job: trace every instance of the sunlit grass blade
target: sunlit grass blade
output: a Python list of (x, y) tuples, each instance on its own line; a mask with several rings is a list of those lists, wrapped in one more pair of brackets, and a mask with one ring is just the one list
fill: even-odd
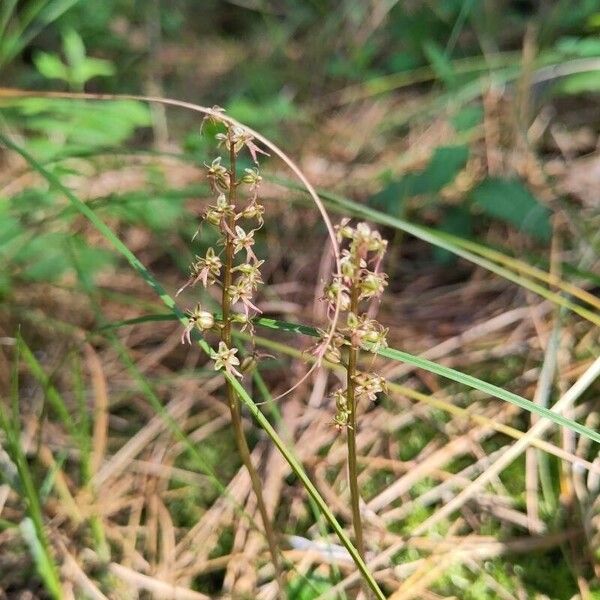
[[(46, 169), (24, 149), (0, 133), (0, 141), (9, 148), (19, 154), (52, 186), (63, 194), (94, 226), (117, 251), (124, 256), (132, 268), (143, 278), (159, 297), (165, 306), (171, 310), (183, 325), (187, 325), (187, 319), (172, 298), (139, 260), (100, 218), (53, 174)], [(386, 600), (372, 575), (341, 526), (298, 462), (288, 450), (281, 439), (238, 381), (225, 373), (225, 375), (231, 383), (240, 397), (280, 451), (309, 494), (313, 499), (351, 556), (365, 581), (378, 599)], [(210, 347), (205, 340), (199, 338), (198, 343), (207, 355), (210, 355)]]
[(31, 374), (35, 378), (42, 388), (46, 399), (55, 413), (74, 439), (78, 439), (80, 433), (77, 429), (76, 424), (70, 414), (62, 397), (54, 385), (25, 341), (21, 338), (19, 345), (23, 361), (27, 366)]
[(61, 600), (65, 597), (62, 594), (62, 587), (58, 578), (57, 568), (52, 559), (48, 547), (47, 542), (39, 536), (39, 529), (33, 518), (27, 517), (20, 522), (20, 532), (28, 547), (41, 579), (44, 583), (47, 590), (54, 599)]
[(438, 231), (437, 234), (441, 237), (458, 246), (513, 269), (517, 273), (523, 273), (560, 289), (599, 310), (600, 310), (600, 298), (556, 276), (526, 262), (507, 255), (499, 251), (470, 240), (465, 239), (448, 233)]
[[(600, 443), (600, 433), (593, 430), (531, 401), (519, 395), (472, 376), (429, 360), (418, 357), (409, 353), (391, 348), (378, 349), (376, 354), (395, 361), (410, 364), (456, 382), (516, 405), (523, 409), (553, 421), (557, 425), (566, 427), (599, 443)], [(307, 335), (318, 337), (318, 333), (316, 329), (305, 326), (301, 326), (266, 318), (255, 319), (257, 325), (273, 329), (285, 331), (293, 331)]]
[[(20, 421), (18, 411), (19, 401), (18, 396), (18, 375), (16, 369), (13, 376), (12, 395), (12, 406), (16, 407), (17, 413), (14, 408), (10, 417), (5, 406), (0, 405), (0, 427), (4, 432), (7, 453), (16, 468), (16, 478), (15, 482), (18, 486), (18, 491), (25, 504), (27, 516), (21, 524), (21, 532), (30, 549), (39, 575), (50, 595), (57, 600), (61, 600), (63, 596), (58, 567), (55, 563), (45, 528), (41, 502), (35, 482), (26, 456), (21, 445), (20, 434)], [(16, 347), (17, 358), (14, 364), (18, 364), (19, 343)]]
[(14, 4), (13, 0), (6, 0), (7, 8), (3, 9), (0, 37), (0, 68), (12, 60), (45, 28), (54, 22), (75, 5), (81, 0), (30, 0), (21, 10), (14, 30), (8, 34), (6, 29), (10, 20), (14, 15)]
[[(406, 363), (438, 375), (466, 386), (483, 392), (500, 399), (516, 405), (523, 409), (549, 419), (559, 426), (564, 426), (593, 440), (600, 443), (600, 433), (552, 411), (529, 400), (519, 395), (475, 377), (406, 352), (391, 348), (379, 349), (376, 354), (395, 361)], [(297, 333), (313, 337), (318, 337), (317, 329), (304, 325), (287, 322), (265, 317), (254, 319), (254, 323), (258, 326), (279, 331)], [(125, 326), (130, 324), (143, 322), (144, 316), (138, 319), (111, 324), (115, 327)], [(163, 318), (168, 316), (163, 314)]]

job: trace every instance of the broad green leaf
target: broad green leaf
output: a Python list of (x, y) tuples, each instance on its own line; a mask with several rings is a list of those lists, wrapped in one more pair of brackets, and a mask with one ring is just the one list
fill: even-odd
[[(31, 134), (27, 143), (30, 149), (34, 148), (43, 161), (58, 155), (66, 156), (99, 147), (103, 148), (121, 144), (133, 134), (138, 127), (146, 127), (151, 125), (151, 116), (147, 106), (140, 102), (129, 100), (124, 100), (101, 104), (59, 100), (50, 103), (37, 97), (7, 101), (6, 104), (16, 108), (23, 117), (22, 126)], [(55, 144), (53, 138), (61, 138), (61, 144)]]
[[(445, 232), (464, 238), (470, 238), (473, 232), (472, 219), (470, 212), (461, 206), (450, 207), (444, 214), (438, 226), (439, 230)], [(457, 258), (455, 254), (443, 248), (437, 246), (433, 246), (433, 256), (436, 262), (447, 265), (455, 263)]]
[(80, 36), (75, 30), (70, 28), (63, 33), (63, 49), (68, 63), (75, 73), (81, 66), (86, 58), (86, 51), (83, 41)]
[(453, 146), (442, 146), (437, 148), (434, 153), (422, 176), (424, 182), (425, 193), (432, 193), (437, 192), (453, 181), (458, 173), (466, 166), (469, 155), (469, 148), (465, 145), (455, 145)]
[(44, 52), (39, 52), (34, 57), (34, 64), (41, 75), (48, 79), (60, 79), (66, 81), (69, 79), (69, 69), (60, 59), (57, 55)]
[(58, 232), (52, 232), (34, 237), (15, 254), (13, 261), (16, 265), (21, 265), (23, 276), (34, 281), (54, 281), (61, 277), (65, 272), (71, 268), (71, 259), (68, 253), (67, 241), (71, 244), (71, 248), (75, 251), (79, 261), (86, 272), (91, 277), (115, 262), (115, 256), (107, 250), (88, 246), (80, 236), (71, 236)]
[(425, 169), (419, 172), (408, 174), (398, 180), (391, 182), (381, 191), (370, 199), (369, 203), (374, 206), (380, 207), (390, 214), (399, 215), (405, 199), (412, 196), (432, 194), (439, 192), (445, 186), (452, 182), (456, 176), (466, 165), (469, 155), (469, 148), (465, 145), (458, 145), (454, 146), (441, 146), (436, 149)]
[(313, 573), (310, 573), (305, 576), (299, 577), (291, 582), (289, 586), (288, 596), (289, 600), (313, 600), (325, 593), (332, 587), (331, 582)]
[(556, 49), (560, 52), (571, 57), (583, 57), (581, 58), (600, 56), (600, 40), (596, 37), (586, 37), (584, 38), (569, 36), (559, 39), (556, 45)]
[(37, 281), (52, 281), (58, 279), (69, 267), (70, 261), (65, 251), (64, 242), (65, 238), (63, 234), (54, 232), (45, 234), (35, 237), (14, 256), (14, 262), (23, 266), (23, 273), (25, 277)]
[(89, 246), (86, 240), (80, 236), (69, 237), (70, 249), (74, 252), (79, 268), (89, 277), (93, 279), (95, 275), (108, 267), (113, 265), (116, 261), (116, 257), (113, 253), (106, 249)]
[(517, 180), (493, 178), (488, 178), (479, 185), (471, 192), (471, 196), (476, 206), (480, 208), (486, 215), (506, 222), (542, 241), (547, 241), (551, 238), (550, 211), (539, 203), (527, 188)]
[(5, 246), (15, 238), (23, 233), (23, 228), (20, 221), (15, 217), (4, 215), (0, 215), (0, 257), (6, 249)]
[(79, 71), (78, 78), (83, 84), (94, 77), (103, 76), (111, 76), (115, 74), (115, 69), (111, 62), (107, 60), (95, 58), (90, 58), (88, 57), (81, 66)]

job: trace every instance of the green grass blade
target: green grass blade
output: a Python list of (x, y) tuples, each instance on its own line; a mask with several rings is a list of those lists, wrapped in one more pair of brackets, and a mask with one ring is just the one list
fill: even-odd
[(523, 409), (552, 421), (556, 424), (567, 428), (600, 443), (600, 433), (549, 409), (524, 398), (516, 394), (472, 376), (402, 351), (391, 348), (378, 350), (378, 355), (400, 362), (407, 363), (483, 392), (516, 405)]
[[(519, 395), (472, 376), (409, 353), (391, 348), (377, 350), (376, 354), (395, 361), (410, 364), (456, 382), (478, 390), (500, 399), (516, 405), (523, 409), (549, 419), (558, 425), (566, 427), (582, 435), (600, 443), (600, 433), (593, 430), (547, 408), (539, 405)], [(318, 333), (316, 329), (302, 325), (298, 325), (267, 318), (259, 318), (255, 320), (257, 325), (282, 331), (291, 331), (317, 337)]]
[[(395, 361), (409, 364), (485, 393), (518, 406), (523, 409), (549, 419), (558, 425), (566, 427), (588, 438), (600, 443), (600, 433), (537, 404), (519, 395), (475, 377), (403, 351), (391, 348), (379, 349), (376, 354)], [(254, 323), (258, 326), (279, 331), (297, 333), (313, 337), (318, 337), (317, 329), (306, 325), (291, 323), (270, 318), (261, 317), (254, 319)], [(133, 321), (139, 323), (144, 321), (144, 316), (134, 320), (117, 322), (111, 325), (117, 327), (128, 325)], [(163, 318), (169, 316), (163, 314)]]
[[(29, 546), (40, 577), (50, 595), (57, 600), (63, 598), (59, 572), (52, 556), (50, 544), (45, 530), (42, 507), (36, 486), (26, 457), (20, 442), (20, 421), (17, 414), (10, 417), (5, 413), (5, 407), (0, 402), (0, 427), (5, 433), (6, 452), (16, 467), (18, 486), (17, 492), (21, 495), (28, 517), (24, 520), (25, 528), (21, 530)], [(18, 393), (18, 382), (13, 381), (11, 394)], [(18, 359), (21, 344), (17, 344), (16, 351)], [(13, 398), (13, 406), (18, 406), (18, 398)]]
[(31, 350), (23, 339), (19, 337), (19, 347), (21, 355), (30, 372), (43, 389), (44, 394), (50, 405), (71, 436), (75, 439), (79, 439), (79, 432), (74, 421), (67, 408), (64, 400), (61, 395), (51, 382), (50, 377), (48, 376)]
[(47, 589), (51, 596), (57, 600), (61, 600), (64, 598), (56, 567), (43, 540), (39, 536), (39, 530), (32, 518), (26, 517), (20, 524), (20, 528), (21, 534), (27, 545), (32, 556), (38, 572)]
[[(58, 177), (46, 169), (24, 149), (0, 133), (0, 142), (23, 157), (49, 184), (59, 191), (84, 215), (115, 249), (123, 255), (131, 266), (157, 294), (165, 306), (171, 310), (182, 324), (187, 324), (187, 319), (171, 297), (139, 260), (99, 217), (70, 190), (61, 183)], [(366, 565), (321, 496), (300, 465), (286, 447), (270, 424), (237, 380), (230, 380), (233, 387), (275, 444), (317, 505), (348, 551), (366, 582), (379, 600), (386, 600)], [(198, 343), (209, 356), (211, 350), (206, 340), (200, 339)]]

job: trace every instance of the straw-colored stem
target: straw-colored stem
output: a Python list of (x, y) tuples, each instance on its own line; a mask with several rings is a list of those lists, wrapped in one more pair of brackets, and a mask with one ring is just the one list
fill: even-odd
[[(355, 385), (354, 377), (356, 373), (359, 350), (356, 344), (353, 340), (348, 354), (347, 375), (347, 400), (349, 415), (347, 431), (348, 469), (349, 484), (351, 499), (352, 516), (356, 547), (361, 557), (364, 558), (364, 543), (360, 507), (360, 498), (358, 484), (358, 478), (356, 444), (356, 434), (357, 430), (356, 419), (356, 408)], [(358, 288), (356, 284), (351, 288), (351, 302), (350, 311), (357, 315), (358, 305)]]
[[(274, 531), (266, 507), (262, 491), (262, 485), (258, 474), (252, 462), (250, 452), (243, 429), (240, 401), (231, 383), (227, 379), (226, 386), (228, 403), (230, 410), (232, 425), (239, 454), (250, 476), (251, 484), (257, 500), (257, 504), (261, 517), (279, 587), (280, 598), (285, 596), (285, 589)], [(234, 216), (229, 216), (228, 221), (228, 230), (224, 231), (225, 239), (225, 259), (222, 283), (222, 318), (221, 339), (228, 348), (232, 348), (231, 317), (231, 302), (229, 294), (229, 289), (232, 283), (232, 275), (234, 252), (234, 244), (230, 233), (235, 227)], [(235, 206), (237, 185), (236, 176), (236, 154), (232, 145), (230, 150), (229, 189), (229, 204)]]

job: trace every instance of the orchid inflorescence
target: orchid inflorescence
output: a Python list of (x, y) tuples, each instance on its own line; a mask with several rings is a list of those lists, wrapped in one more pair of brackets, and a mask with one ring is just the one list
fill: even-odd
[[(182, 342), (191, 343), (191, 333), (195, 328), (202, 333), (212, 329), (221, 329), (221, 339), (218, 349), (211, 352), (215, 370), (222, 370), (241, 378), (242, 374), (235, 368), (241, 363), (236, 356), (237, 349), (231, 347), (231, 324), (238, 324), (253, 333), (252, 316), (261, 312), (254, 302), (253, 297), (262, 281), (260, 269), (264, 261), (258, 259), (253, 250), (255, 234), (263, 225), (264, 208), (258, 201), (258, 193), (262, 179), (258, 167), (246, 168), (239, 177), (235, 170), (235, 162), (238, 154), (246, 147), (256, 164), (258, 153), (265, 154), (256, 144), (252, 135), (241, 126), (224, 123), (226, 131), (216, 135), (216, 140), (229, 152), (230, 166), (226, 168), (220, 155), (207, 166), (207, 178), (216, 200), (208, 206), (202, 217), (202, 222), (217, 227), (221, 236), (219, 252), (210, 246), (204, 256), (196, 256), (190, 268), (190, 277), (177, 293), (200, 282), (206, 288), (213, 286), (220, 286), (223, 299), (223, 318), (219, 321), (199, 304), (194, 309), (187, 311), (188, 323), (182, 335)], [(247, 201), (243, 207), (238, 205), (239, 193), (243, 187), (247, 191)]]
[[(341, 248), (340, 270), (325, 287), (323, 299), (327, 304), (329, 317), (333, 315), (339, 302), (340, 322), (333, 335), (320, 330), (320, 340), (312, 349), (313, 354), (335, 363), (345, 364), (348, 376), (347, 386), (332, 393), (337, 408), (333, 422), (339, 429), (350, 427), (356, 402), (363, 400), (375, 401), (378, 395), (386, 390), (385, 379), (374, 373), (357, 370), (356, 361), (360, 349), (375, 352), (387, 346), (386, 337), (388, 330), (367, 314), (359, 311), (361, 303), (369, 302), (381, 296), (387, 284), (387, 276), (380, 269), (387, 246), (387, 241), (365, 223), (359, 223), (354, 227), (349, 226), (349, 219), (344, 219), (337, 228), (337, 240)], [(348, 354), (348, 360), (344, 363), (344, 354)], [(350, 353), (354, 353), (354, 359), (350, 360)]]

